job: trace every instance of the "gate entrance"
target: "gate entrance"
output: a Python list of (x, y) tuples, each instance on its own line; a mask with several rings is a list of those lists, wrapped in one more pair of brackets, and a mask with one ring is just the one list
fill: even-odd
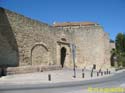
[(61, 50), (60, 54), (61, 52), (61, 62), (60, 60), (62, 68), (64, 67), (64, 66), (66, 55), (66, 48), (64, 47), (62, 47)]
[(61, 68), (68, 67), (72, 67), (72, 56), (71, 52), (70, 43), (62, 42), (58, 41), (57, 44), (57, 63)]

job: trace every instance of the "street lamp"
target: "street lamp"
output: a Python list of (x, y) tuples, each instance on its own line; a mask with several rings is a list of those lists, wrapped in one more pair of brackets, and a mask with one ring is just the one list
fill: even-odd
[(75, 63), (76, 51), (76, 46), (73, 44), (71, 44), (72, 53), (73, 61), (73, 68), (74, 76), (72, 77), (76, 78), (76, 67), (75, 69), (76, 65)]

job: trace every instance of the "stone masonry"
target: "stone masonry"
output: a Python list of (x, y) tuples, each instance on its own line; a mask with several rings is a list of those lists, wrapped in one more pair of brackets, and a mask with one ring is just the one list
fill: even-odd
[[(74, 22), (56, 23), (52, 26), (26, 17), (24, 16), (8, 10), (6, 9), (0, 8), (0, 52), (0, 65), (1, 69), (3, 68), (7, 68), (8, 73), (10, 72), (17, 73), (21, 73), (32, 72), (41, 71), (49, 69), (51, 70), (56, 68), (59, 69), (64, 67), (73, 68), (73, 54), (72, 50), (74, 49), (75, 51), (75, 58), (76, 67), (79, 68), (92, 68), (93, 65), (96, 65), (97, 69), (109, 68), (110, 66), (110, 55), (111, 57), (110, 51), (111, 49), (108, 34), (104, 32), (102, 26), (96, 23), (88, 22), (77, 22), (79, 23)], [(75, 47), (75, 50), (72, 46), (73, 44)]]

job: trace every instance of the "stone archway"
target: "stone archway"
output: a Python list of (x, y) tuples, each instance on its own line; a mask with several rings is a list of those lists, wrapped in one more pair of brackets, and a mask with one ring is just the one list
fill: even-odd
[(73, 66), (72, 61), (72, 55), (70, 45), (69, 43), (63, 42), (58, 41), (57, 44), (57, 65), (61, 66), (63, 69), (63, 67), (67, 67), (71, 68)]
[(66, 48), (64, 47), (62, 47), (61, 50), (60, 54), (61, 52), (60, 56), (61, 54), (60, 63), (63, 69), (64, 65), (66, 56)]
[(49, 56), (48, 53), (48, 48), (42, 44), (36, 44), (31, 50), (31, 64), (34, 65), (42, 65), (46, 66), (48, 63)]

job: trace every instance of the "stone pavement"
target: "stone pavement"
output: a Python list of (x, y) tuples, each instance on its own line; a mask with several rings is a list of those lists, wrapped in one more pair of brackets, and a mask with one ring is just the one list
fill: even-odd
[[(101, 78), (113, 75), (116, 72), (112, 71), (110, 75), (104, 75), (104, 72), (102, 77), (100, 73), (98, 77), (97, 76), (97, 72), (95, 71), (93, 71), (93, 77), (91, 77), (91, 70), (85, 70), (84, 73), (84, 79), (82, 76), (82, 70), (80, 69), (76, 69), (76, 78), (73, 77), (74, 73), (72, 69), (63, 69), (61, 70), (47, 71), (43, 72), (39, 72), (33, 73), (23, 74), (11, 75), (5, 76), (1, 78), (0, 79), (0, 85), (5, 84), (3, 85), (19, 84), (19, 85), (22, 84), (40, 84), (55, 83), (68, 82), (77, 81), (86, 80), (98, 78)], [(50, 74), (51, 76), (51, 81), (48, 80), (48, 75)]]

